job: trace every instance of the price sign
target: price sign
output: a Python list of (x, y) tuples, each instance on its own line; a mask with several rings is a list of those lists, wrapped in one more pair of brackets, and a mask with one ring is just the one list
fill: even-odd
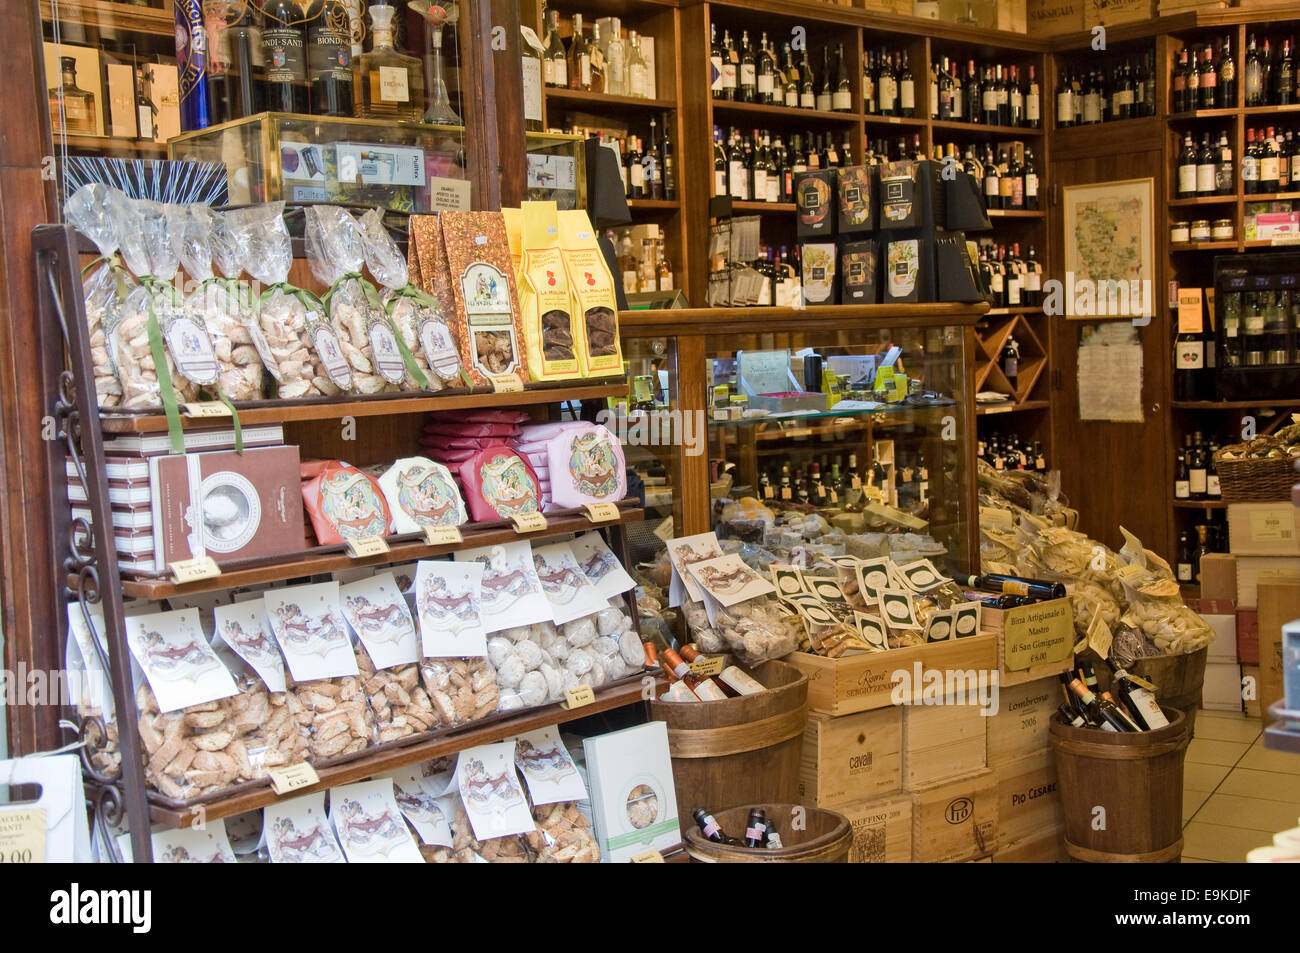
[(589, 685), (579, 685), (566, 690), (566, 698), (561, 707), (569, 710), (577, 709), (592, 704), (595, 700), (594, 689)]
[(184, 415), (193, 418), (231, 417), (231, 410), (225, 403), (218, 401), (206, 401), (204, 402), (189, 402), (181, 404), (181, 408)]
[(46, 808), (24, 808), (20, 809), (0, 811), (0, 863), (8, 864), (45, 863), (46, 826)]
[(380, 536), (368, 536), (348, 540), (348, 555), (353, 558), (366, 558), (385, 554), (390, 552), (390, 548), (384, 539)]
[(692, 672), (698, 675), (711, 677), (720, 674), (723, 669), (724, 656), (719, 655), (713, 656), (701, 656), (689, 664)]
[(319, 783), (319, 778), (312, 766), (304, 761), (293, 765), (273, 768), (269, 772), (269, 778), (275, 794), (281, 796)]
[(173, 561), (168, 565), (175, 582), (179, 584), (189, 583), (215, 577), (220, 575), (220, 569), (210, 555), (186, 560)]
[(658, 850), (650, 849), (631, 858), (631, 863), (666, 863), (663, 856)]
[(540, 512), (513, 515), (512, 519), (516, 532), (521, 534), (539, 531), (547, 528), (548, 524), (546, 517)]
[(521, 393), (524, 389), (523, 382), (517, 375), (511, 374), (506, 375), (492, 376), (490, 379), (494, 393)]
[(432, 546), (451, 545), (463, 543), (463, 537), (459, 528), (455, 526), (425, 526), (424, 534), (426, 544)]
[(589, 520), (594, 523), (615, 521), (620, 518), (619, 507), (614, 503), (610, 502), (586, 504), (585, 507)]

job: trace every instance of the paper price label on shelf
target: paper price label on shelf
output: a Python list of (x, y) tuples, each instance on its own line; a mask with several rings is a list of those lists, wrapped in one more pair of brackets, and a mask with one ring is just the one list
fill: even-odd
[(589, 685), (579, 685), (566, 690), (565, 701), (561, 703), (562, 707), (568, 710), (580, 708), (592, 704), (595, 700), (594, 689)]
[(689, 664), (692, 672), (698, 675), (709, 677), (721, 674), (724, 667), (724, 657), (720, 655), (713, 656), (701, 656)]
[(211, 556), (204, 556), (187, 560), (172, 561), (169, 566), (174, 581), (179, 584), (194, 582), (219, 576), (221, 571)]
[(615, 521), (620, 518), (620, 512), (617, 504), (610, 502), (585, 504), (585, 507), (589, 520), (594, 523)]
[(231, 417), (231, 410), (226, 404), (220, 401), (206, 401), (204, 402), (191, 402), (180, 404), (184, 415), (193, 418)]
[(435, 546), (459, 544), (463, 542), (463, 536), (459, 528), (455, 526), (426, 526), (424, 532), (426, 545)]
[(522, 380), (516, 375), (511, 374), (506, 375), (492, 376), (490, 379), (494, 393), (518, 393), (523, 392), (524, 388)]
[(630, 861), (632, 863), (666, 863), (664, 857), (658, 850), (650, 849), (640, 854), (633, 856)]
[(293, 765), (273, 768), (269, 770), (269, 778), (274, 792), (278, 797), (319, 783), (320, 779), (310, 763), (302, 762)]
[(516, 532), (521, 534), (539, 531), (547, 528), (548, 522), (545, 516), (539, 512), (513, 515), (512, 519)]
[(29, 808), (24, 809), (0, 811), (0, 863), (6, 864), (25, 863), (45, 863), (46, 828), (46, 808)]
[(348, 555), (353, 558), (366, 558), (385, 554), (390, 552), (390, 548), (385, 540), (379, 535), (352, 539), (348, 540)]

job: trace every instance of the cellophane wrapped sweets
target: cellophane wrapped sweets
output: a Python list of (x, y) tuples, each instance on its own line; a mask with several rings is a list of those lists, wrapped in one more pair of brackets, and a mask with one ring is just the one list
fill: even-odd
[(346, 210), (335, 206), (313, 205), (306, 209), (306, 242), (308, 258), (313, 274), (330, 289), (325, 298), (331, 320), (345, 359), (351, 368), (354, 388), (359, 395), (401, 391), (408, 372), (396, 334), (375, 288), (360, 275), (367, 254), (360, 226)]
[(225, 224), (241, 254), (242, 267), (265, 288), (257, 304), (255, 322), (266, 344), (266, 367), (276, 383), (277, 396), (282, 399), (318, 398), (351, 392), (353, 384), (351, 370), (323, 306), (313, 295), (286, 282), (293, 261), (291, 239), (282, 217), (284, 202), (274, 202), (226, 212)]
[(218, 379), (218, 365), (205, 327), (186, 312), (180, 295), (172, 283), (177, 271), (188, 211), (182, 206), (129, 198), (118, 192), (111, 198), (112, 212), (117, 222), (123, 260), (140, 281), (106, 330), (123, 391), (123, 408), (155, 407), (164, 404), (159, 372), (166, 373), (173, 392), (164, 396), (166, 401), (186, 402), (197, 400), (203, 387), (214, 388)]
[(421, 389), (435, 391), (469, 382), (462, 371), (461, 359), (445, 315), (436, 299), (420, 290), (410, 281), (406, 261), (384, 225), (381, 210), (373, 209), (360, 216), (358, 221), (364, 240), (367, 267), (375, 281), (384, 289), (383, 294), (390, 320), (423, 379), (416, 379), (408, 369), (402, 386), (408, 390)]
[(262, 360), (253, 344), (238, 297), (238, 284), (233, 288), (224, 276), (215, 277), (212, 265), (213, 254), (212, 233), (220, 215), (204, 205), (186, 206), (187, 219), (183, 232), (180, 258), (185, 270), (199, 285), (185, 298), (184, 308), (191, 321), (205, 328), (212, 345), (218, 369), (217, 390), (231, 401), (255, 400), (262, 396), (263, 371)]
[(81, 187), (65, 203), (64, 213), (65, 221), (91, 240), (99, 251), (100, 259), (92, 264), (83, 279), (83, 293), (96, 395), (100, 407), (118, 406), (122, 399), (122, 389), (111, 354), (105, 326), (116, 321), (118, 313), (137, 283), (125, 269), (118, 255), (117, 221), (113, 215), (110, 197), (113, 191), (103, 184), (93, 183)]
[(715, 616), (716, 624), (711, 624), (703, 603), (691, 600), (682, 606), (689, 629), (701, 652), (708, 654), (732, 652), (742, 664), (751, 667), (772, 659), (779, 659), (798, 649), (803, 639), (803, 627), (798, 617), (784, 612), (775, 599), (760, 597), (719, 609)]

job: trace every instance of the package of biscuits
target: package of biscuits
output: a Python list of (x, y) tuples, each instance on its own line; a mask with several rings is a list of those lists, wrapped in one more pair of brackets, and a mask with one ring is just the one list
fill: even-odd
[(452, 326), (462, 353), (467, 358), (470, 377), (476, 386), (513, 376), (523, 383), (530, 380), (529, 367), (523, 348), (523, 329), (518, 308), (518, 298), (503, 217), (500, 212), (443, 211), (438, 214), (448, 278), (452, 287), (456, 305)]
[(524, 202), (522, 208), (522, 245), (521, 280), (519, 284), (520, 303), (528, 361), (533, 380), (552, 381), (577, 378), (581, 372), (577, 355), (569, 283), (559, 243), (557, 206), (555, 202)]
[(577, 209), (558, 212), (560, 246), (570, 285), (580, 373), (581, 377), (599, 377), (623, 374), (623, 364), (617, 321), (617, 300), (612, 276), (586, 211)]
[(328, 461), (313, 469), (315, 473), (303, 484), (302, 493), (319, 545), (335, 545), (354, 539), (388, 535), (391, 519), (391, 513), (382, 488), (374, 477), (342, 461)]
[(489, 521), (514, 517), (541, 511), (543, 504), (542, 492), (537, 477), (530, 464), (516, 452), (505, 446), (494, 446), (478, 451), (459, 465), (459, 472), (471, 514), (476, 521)]

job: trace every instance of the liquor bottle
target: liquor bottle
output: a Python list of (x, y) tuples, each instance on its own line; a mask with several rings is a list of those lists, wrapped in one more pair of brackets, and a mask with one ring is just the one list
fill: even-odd
[(372, 51), (353, 58), (355, 113), (362, 118), (385, 118), (416, 122), (420, 120), (424, 110), (424, 94), (423, 65), (419, 59), (399, 53), (393, 47), (391, 24), (394, 8), (375, 3), (370, 9), (373, 28)]
[(576, 12), (572, 18), (572, 38), (568, 52), (567, 71), (568, 88), (578, 90), (590, 90), (592, 85), (591, 68), (591, 49), (584, 35), (582, 14)]
[(155, 119), (155, 109), (147, 89), (149, 78), (145, 69), (139, 69), (135, 71), (136, 76), (135, 93), (135, 108), (137, 120), (137, 138), (144, 140), (153, 140), (156, 134)]
[[(666, 648), (659, 653), (658, 664), (671, 688), (684, 694), (684, 698), (677, 699), (688, 701), (704, 699), (697, 695), (688, 682), (681, 676), (679, 667), (685, 669), (692, 679), (696, 678), (689, 668), (681, 659), (679, 655), (670, 648)], [(666, 657), (671, 653), (673, 662)], [(681, 688), (677, 689), (678, 684)]]
[(1089, 723), (1085, 716), (1063, 704), (1057, 707), (1066, 724), (1072, 727), (1079, 728), (1088, 727)]
[(1174, 495), (1175, 499), (1190, 499), (1190, 478), (1186, 450), (1178, 449), (1176, 456)]
[[(679, 647), (676, 651), (685, 663), (688, 674), (695, 681), (691, 686), (693, 691), (703, 700), (719, 700), (723, 697), (738, 697), (740, 693), (732, 688), (720, 679), (713, 679), (712, 677), (696, 675), (689, 667), (704, 656), (691, 645), (686, 644)], [(673, 652), (671, 648), (666, 652)]]
[(642, 156), (638, 148), (636, 137), (629, 137), (626, 159), (628, 171), (628, 197), (632, 199), (647, 198), (646, 191), (645, 168), (642, 160)]
[(1184, 47), (1179, 53), (1173, 72), (1171, 95), (1173, 112), (1180, 113), (1191, 111), (1188, 102), (1188, 51)]
[(709, 678), (695, 674), (677, 651), (671, 648), (666, 648), (660, 651), (661, 663), (665, 670), (670, 670), (676, 678), (684, 683), (702, 700), (719, 700), (725, 697), (725, 693)]
[(738, 86), (738, 99), (743, 102), (752, 103), (756, 101), (757, 87), (757, 75), (755, 58), (749, 39), (747, 29), (741, 34), (739, 57)]
[(783, 104), (789, 108), (796, 108), (800, 107), (799, 94), (799, 72), (789, 43), (785, 43), (784, 47), (783, 92)]
[(864, 53), (862, 84), (863, 108), (866, 114), (873, 115), (878, 113), (879, 106), (878, 101), (878, 90), (876, 81), (877, 71), (875, 63), (876, 52), (867, 49)]
[(832, 80), (829, 67), (829, 54), (827, 46), (823, 46), (823, 64), (821, 76), (821, 84), (818, 88), (815, 105), (816, 109), (820, 111), (830, 111), (832, 103)]
[(883, 116), (893, 116), (898, 115), (898, 80), (888, 54), (881, 50), (879, 57), (879, 69), (877, 73), (876, 80), (877, 112)]
[(1100, 82), (1096, 73), (1092, 72), (1087, 75), (1083, 98), (1083, 124), (1099, 124), (1102, 120), (1102, 98)]
[[(834, 111), (847, 112), (852, 110), (852, 100), (849, 77), (842, 43), (839, 43), (837, 51), (837, 68), (836, 85), (832, 95), (831, 109)], [(907, 77), (910, 89), (910, 72)]]
[(1056, 94), (1056, 103), (1057, 125), (1061, 128), (1067, 128), (1074, 125), (1075, 106), (1073, 90), (1068, 73), (1062, 71)]
[(648, 142), (641, 142), (642, 154), (641, 158), (643, 169), (645, 197), (656, 200), (663, 200), (663, 175), (659, 151), (657, 128), (657, 122), (652, 116), (649, 120), (649, 133)]
[(1000, 209), (1000, 193), (999, 170), (993, 158), (992, 147), (987, 145), (983, 167), (983, 177), (985, 204), (988, 209)]
[(604, 90), (608, 95), (628, 96), (628, 73), (629, 61), (627, 45), (622, 39), (620, 18), (612, 17), (609, 22), (608, 33), (604, 48), (606, 81)]
[(1231, 49), (1231, 36), (1225, 35), (1222, 41), (1218, 76), (1219, 90), (1218, 102), (1221, 108), (1234, 108), (1237, 104), (1236, 64)]
[(75, 57), (61, 55), (59, 59), (61, 77), (59, 85), (50, 88), (48, 92), (50, 114), (55, 135), (70, 134), (94, 135), (96, 131), (95, 110), (95, 96), (90, 92), (79, 87), (77, 83)]
[(1217, 148), (1215, 175), (1215, 195), (1232, 195), (1235, 188), (1233, 158), (1226, 131), (1221, 131)]
[(1010, 209), (1014, 207), (1013, 202), (1015, 191), (1015, 183), (1019, 180), (1018, 169), (1013, 170), (1012, 163), (1008, 156), (1008, 150), (1004, 149), (999, 152), (998, 163), (999, 185), (999, 208)]
[(1033, 149), (1026, 146), (1024, 164), (1022, 172), (1023, 176), (1024, 209), (1034, 211), (1039, 210), (1039, 179), (1033, 159)]
[(1222, 501), (1222, 490), (1215, 460), (1215, 455), (1219, 449), (1217, 439), (1212, 439), (1206, 455), (1207, 459), (1206, 488), (1206, 498), (1212, 501)]
[(1183, 198), (1195, 197), (1197, 191), (1197, 156), (1193, 141), (1191, 131), (1184, 134), (1184, 144), (1177, 163), (1177, 198)]
[(1247, 139), (1241, 162), (1243, 190), (1245, 194), (1255, 194), (1260, 191), (1259, 184), (1259, 156), (1257, 152), (1255, 130), (1247, 128), (1246, 133)]
[(590, 91), (597, 93), (603, 93), (607, 91), (607, 65), (601, 43), (601, 30), (599, 21), (592, 24), (592, 37), (589, 47), (590, 71)]
[(1009, 112), (1008, 124), (1019, 127), (1024, 125), (1024, 93), (1023, 88), (1018, 79), (1017, 67), (1012, 66), (1006, 83), (1007, 89)]
[(800, 71), (799, 87), (800, 91), (799, 102), (800, 108), (809, 109), (817, 108), (816, 96), (814, 91), (815, 87), (815, 75), (805, 46), (803, 53)]
[(710, 59), (710, 89), (712, 98), (716, 100), (725, 98), (724, 93), (724, 65), (725, 51), (719, 43), (717, 33), (717, 23), (710, 23), (710, 38), (711, 42)]
[(1189, 487), (1190, 498), (1194, 500), (1205, 499), (1207, 492), (1207, 469), (1204, 451), (1201, 441), (1200, 433), (1196, 432), (1194, 441), (1190, 435), (1187, 439), (1188, 453), (1187, 459), (1188, 463)]
[(1035, 67), (1031, 64), (1028, 68), (1028, 78), (1025, 96), (1025, 125), (1030, 128), (1039, 128), (1041, 121), (1041, 99), (1039, 85), (1035, 76)]
[[(898, 115), (905, 117), (915, 117), (915, 81), (909, 63), (908, 54), (905, 49), (902, 54), (902, 63), (898, 83), (899, 94), (898, 105)], [(847, 74), (844, 79), (847, 81)]]
[(1130, 724), (1118, 711), (1112, 703), (1098, 698), (1086, 687), (1082, 681), (1076, 678), (1070, 682), (1070, 690), (1080, 698), (1092, 721), (1104, 730), (1119, 732), (1130, 732)]
[(643, 54), (640, 34), (635, 31), (629, 31), (629, 50), (627, 54), (627, 79), (625, 87), (625, 95), (635, 98), (649, 98), (649, 69)]
[(763, 146), (758, 130), (753, 130), (751, 141), (755, 144), (748, 163), (752, 194), (751, 198), (755, 201), (768, 201), (768, 181), (769, 165), (766, 151)]
[(1169, 726), (1168, 719), (1157, 702), (1155, 688), (1150, 683), (1131, 674), (1108, 658), (1104, 660), (1112, 672), (1112, 687), (1142, 731), (1143, 730), (1154, 730)]
[(989, 125), (998, 125), (998, 96), (991, 69), (986, 65), (983, 72), (981, 91), (981, 101), (980, 122)]
[(1063, 583), (991, 573), (987, 573), (980, 575), (957, 576), (956, 581), (965, 588), (988, 592), (1050, 600), (1065, 597), (1066, 591)]
[(1036, 258), (1034, 246), (1030, 245), (1024, 262), (1025, 266), (1024, 286), (1022, 291), (1025, 307), (1037, 307), (1041, 305), (1042, 269)]
[(1264, 63), (1257, 48), (1255, 36), (1252, 32), (1249, 37), (1245, 61), (1245, 83), (1244, 88), (1245, 106), (1250, 107), (1266, 105), (1267, 91), (1264, 80)]
[[(306, 42), (307, 46), (306, 62), (312, 115), (353, 116), (354, 105), (351, 41), (346, 10), (340, 0), (316, 0), (307, 10)], [(246, 9), (252, 9), (252, 3), (246, 5)]]
[[(208, 78), (209, 102), (213, 124), (220, 124), (264, 111), (263, 100), (265, 82), (261, 34), (261, 12), (255, 3), (245, 3), (239, 17), (233, 23), (221, 19), (215, 27), (209, 20)], [(352, 116), (350, 99), (347, 108), (341, 115)], [(149, 135), (140, 137), (153, 139), (151, 114)], [(350, 67), (347, 72), (349, 90), (351, 85)], [(319, 11), (319, 2), (313, 9)]]
[[(1022, 306), (1024, 277), (1023, 266), (1019, 256), (1019, 243), (1013, 243), (1010, 255), (1007, 259), (1008, 274), (1006, 281), (1006, 294), (1008, 307), (1018, 307)], [(1013, 180), (1018, 183), (1021, 181), (1017, 175)]]
[(1212, 47), (1208, 43), (1202, 53), (1201, 62), (1201, 67), (1198, 73), (1198, 107), (1202, 109), (1213, 109), (1219, 107), (1218, 92), (1218, 71), (1214, 60)]
[(544, 129), (543, 84), (545, 50), (540, 40), (530, 28), (521, 26), (521, 41), (520, 45), (522, 97), (525, 132), (539, 132)]
[(568, 87), (568, 60), (559, 29), (559, 11), (551, 10), (548, 14), (548, 28), (545, 40), (543, 66), (543, 76), (544, 84), (549, 87), (564, 88)]
[[(1191, 533), (1184, 531), (1179, 533), (1176, 568), (1176, 577), (1179, 585), (1194, 585), (1194, 550)], [(1180, 459), (1182, 454), (1180, 450)]]
[(662, 135), (660, 147), (660, 163), (662, 171), (663, 187), (663, 199), (670, 201), (675, 201), (677, 197), (677, 177), (676, 160), (672, 141), (669, 130), (668, 114), (664, 114), (662, 125)]
[[(302, 114), (308, 111), (308, 84), (303, 28), (304, 14), (301, 7), (293, 0), (269, 0), (263, 8), (265, 23), (262, 33), (262, 56), (265, 67), (266, 108), (273, 112)], [(375, 10), (387, 11), (386, 22), (391, 22), (392, 8), (375, 5), (371, 10), (373, 19)], [(362, 117), (371, 114), (358, 112)], [(380, 19), (386, 18), (381, 11)], [(418, 120), (419, 112), (413, 118)], [(391, 27), (389, 33), (391, 45)]]
[[(212, 124), (207, 77), (209, 53), (202, 0), (173, 0), (176, 61), (178, 79), (178, 101), (181, 130), (186, 132), (206, 128)], [(51, 109), (53, 127), (59, 128), (58, 111)], [(69, 88), (80, 94), (85, 92), (74, 85)], [(65, 113), (63, 121), (65, 127), (70, 121)], [(66, 69), (66, 64), (61, 62), (61, 70)], [(90, 117), (93, 125), (94, 114), (92, 110)], [(73, 124), (82, 120), (74, 119)]]
[(1211, 147), (1209, 134), (1205, 132), (1202, 136), (1201, 145), (1197, 155), (1196, 178), (1196, 190), (1198, 195), (1213, 195), (1217, 187), (1217, 165), (1215, 153)]
[[(1013, 392), (1011, 396), (1015, 398), (1018, 385), (1019, 345), (1012, 335), (1008, 337), (999, 355), (1000, 367)], [(1008, 306), (1005, 301), (999, 306), (1004, 307)]]
[(749, 811), (743, 843), (746, 847), (755, 848), (762, 847), (765, 839), (767, 826), (764, 809), (755, 807)]
[(937, 77), (937, 103), (932, 104), (932, 108), (937, 110), (935, 118), (944, 121), (949, 121), (953, 119), (953, 95), (954, 83), (949, 71), (950, 65), (947, 57), (944, 57)]
[(716, 843), (729, 844), (732, 839), (728, 837), (711, 814), (703, 808), (696, 808), (692, 815), (701, 832), (705, 838)]
[(762, 103), (769, 104), (776, 102), (775, 96), (777, 92), (776, 79), (776, 69), (773, 55), (769, 51), (766, 31), (761, 34), (757, 62), (757, 77), (756, 81), (758, 101)]
[(1202, 558), (1211, 552), (1207, 539), (1208, 527), (1202, 523), (1194, 527), (1197, 534), (1197, 543), (1193, 555), (1194, 578), (1197, 585), (1201, 583), (1201, 575), (1200, 571)]
[(1293, 105), (1297, 102), (1296, 89), (1296, 78), (1293, 40), (1289, 38), (1283, 42), (1282, 54), (1275, 73), (1273, 105)]
[(1262, 193), (1276, 193), (1279, 189), (1279, 159), (1274, 139), (1274, 127), (1267, 127), (1263, 139), (1256, 139), (1259, 143), (1259, 186), (1258, 191)]

